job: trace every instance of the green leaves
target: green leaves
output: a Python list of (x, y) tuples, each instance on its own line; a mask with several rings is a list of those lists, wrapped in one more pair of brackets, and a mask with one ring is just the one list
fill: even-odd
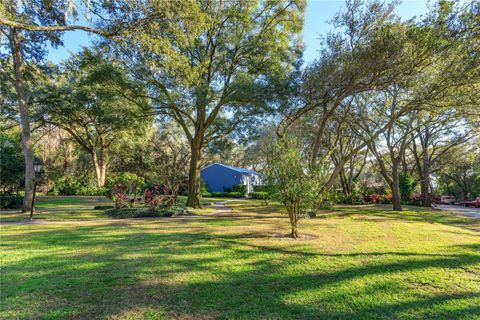
[[(293, 62), (299, 57), (297, 34), (301, 30), (304, 1), (265, 1), (260, 3), (256, 1), (241, 2), (235, 1), (224, 2), (208, 1), (185, 1), (175, 7), (167, 4), (164, 8), (156, 7), (157, 1), (144, 9), (152, 12), (135, 31), (127, 35), (119, 51), (126, 61), (134, 57), (133, 62), (138, 71), (137, 76), (149, 87), (149, 95), (154, 99), (157, 110), (179, 122), (185, 130), (200, 125), (208, 129), (222, 107), (232, 107), (229, 111), (233, 113), (247, 109), (253, 104), (258, 105), (268, 97), (257, 94), (250, 94), (258, 88), (265, 87), (265, 83), (271, 78), (291, 71)], [(167, 19), (154, 19), (158, 14)]]
[(266, 172), (269, 185), (271, 185), (273, 194), (281, 203), (288, 204), (298, 201), (302, 210), (314, 208), (321, 201), (321, 192), (325, 182), (327, 173), (326, 163), (322, 160), (313, 163), (309, 163), (309, 157), (305, 153), (304, 145), (296, 138), (288, 136), (284, 136), (273, 141), (266, 152), (267, 167)]

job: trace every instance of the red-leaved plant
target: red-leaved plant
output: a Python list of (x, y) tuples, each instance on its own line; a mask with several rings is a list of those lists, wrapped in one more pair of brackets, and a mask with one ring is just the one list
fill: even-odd
[(127, 207), (128, 202), (128, 198), (125, 192), (127, 188), (124, 184), (118, 183), (118, 184), (114, 185), (111, 189), (107, 195), (107, 197), (113, 201), (114, 203), (115, 208), (120, 209), (118, 208), (123, 208)]
[(168, 208), (172, 207), (176, 201), (176, 195), (169, 195), (169, 190), (166, 186), (155, 185), (152, 187), (144, 190), (144, 201), (146, 205), (151, 210), (155, 210), (159, 205), (164, 205)]

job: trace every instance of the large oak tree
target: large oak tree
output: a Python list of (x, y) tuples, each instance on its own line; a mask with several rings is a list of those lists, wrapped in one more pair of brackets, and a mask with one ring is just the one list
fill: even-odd
[(142, 9), (144, 14), (157, 11), (162, 13), (162, 19), (151, 19), (146, 21), (133, 32), (126, 35), (123, 46), (118, 52), (130, 67), (133, 75), (148, 87), (148, 97), (152, 100), (158, 115), (174, 119), (181, 127), (189, 143), (191, 154), (189, 167), (188, 206), (199, 207), (200, 175), (202, 151), (206, 144), (235, 129), (255, 115), (259, 115), (275, 97), (272, 87), (282, 84), (282, 80), (290, 73), (301, 52), (298, 36), (301, 29), (304, 1), (288, 0), (248, 1), (201, 1), (163, 4), (160, 11), (160, 1), (154, 1)]

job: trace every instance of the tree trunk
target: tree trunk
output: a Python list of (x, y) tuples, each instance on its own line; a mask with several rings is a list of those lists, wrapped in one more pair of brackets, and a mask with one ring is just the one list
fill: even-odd
[(424, 140), (422, 145), (423, 157), (423, 167), (422, 174), (423, 172), (421, 187), (422, 196), (425, 207), (429, 207), (431, 204), (430, 183), (431, 185), (430, 176), (430, 158), (428, 150), (428, 146), (430, 135), (428, 130), (426, 130)]
[(291, 207), (289, 211), (289, 215), (291, 227), (291, 232), (290, 236), (295, 239), (299, 238), (299, 233), (298, 228), (300, 212), (299, 213), (300, 208), (299, 204), (297, 201), (293, 201)]
[(98, 158), (95, 150), (91, 153), (92, 159), (92, 161), (95, 168), (96, 176), (97, 180), (97, 184), (99, 188), (103, 188), (105, 186), (106, 168), (106, 162), (102, 153)]
[(343, 168), (339, 174), (339, 178), (343, 194), (349, 194), (347, 184), (347, 179), (346, 179), (344, 170)]
[(396, 211), (402, 211), (401, 198), (399, 182), (400, 178), (399, 180), (398, 164), (394, 164), (393, 166), (392, 173), (392, 182), (391, 186), (392, 196), (393, 210)]
[(421, 186), (422, 200), (423, 204), (425, 207), (429, 207), (431, 204), (430, 182), (430, 180), (429, 173), (427, 176), (427, 170), (425, 170), (426, 175), (425, 175), (422, 177)]
[(203, 138), (203, 134), (197, 133), (194, 138), (190, 145), (191, 149), (191, 155), (189, 171), (188, 187), (188, 191), (187, 206), (194, 208), (200, 208), (200, 171), (201, 157)]
[(73, 153), (74, 151), (72, 142), (70, 140), (66, 140), (65, 143), (65, 154), (63, 168), (64, 172), (69, 173), (70, 173), (73, 171), (73, 167), (72, 165), (74, 160), (73, 155)]
[(13, 62), (15, 77), (15, 88), (17, 93), (21, 127), (22, 146), (25, 165), (25, 195), (23, 200), (22, 211), (27, 212), (31, 210), (32, 206), (32, 202), (35, 176), (34, 167), (34, 156), (30, 133), (30, 127), (29, 112), (24, 84), (23, 71), (24, 73), (23, 61), (20, 44), (18, 37), (18, 31), (14, 28), (10, 28), (9, 39), (10, 48)]

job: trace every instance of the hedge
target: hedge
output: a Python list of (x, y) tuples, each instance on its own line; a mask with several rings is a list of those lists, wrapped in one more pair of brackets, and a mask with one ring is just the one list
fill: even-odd
[(109, 216), (113, 218), (128, 218), (151, 217), (169, 217), (186, 213), (186, 209), (178, 207), (176, 208), (169, 208), (171, 209), (164, 208), (156, 210), (152, 210), (144, 208), (132, 208), (110, 209), (105, 212)]
[(244, 196), (244, 194), (240, 192), (213, 192), (211, 193), (212, 197), (224, 197), (239, 198), (243, 198)]
[(254, 187), (253, 185), (254, 192), (264, 192), (271, 193), (272, 191), (272, 187), (268, 185), (255, 185)]
[(23, 196), (17, 195), (0, 195), (0, 208), (3, 209), (18, 209), (22, 207), (23, 201)]
[(259, 199), (263, 200), (270, 199), (270, 194), (267, 192), (253, 192), (248, 195), (253, 199)]

